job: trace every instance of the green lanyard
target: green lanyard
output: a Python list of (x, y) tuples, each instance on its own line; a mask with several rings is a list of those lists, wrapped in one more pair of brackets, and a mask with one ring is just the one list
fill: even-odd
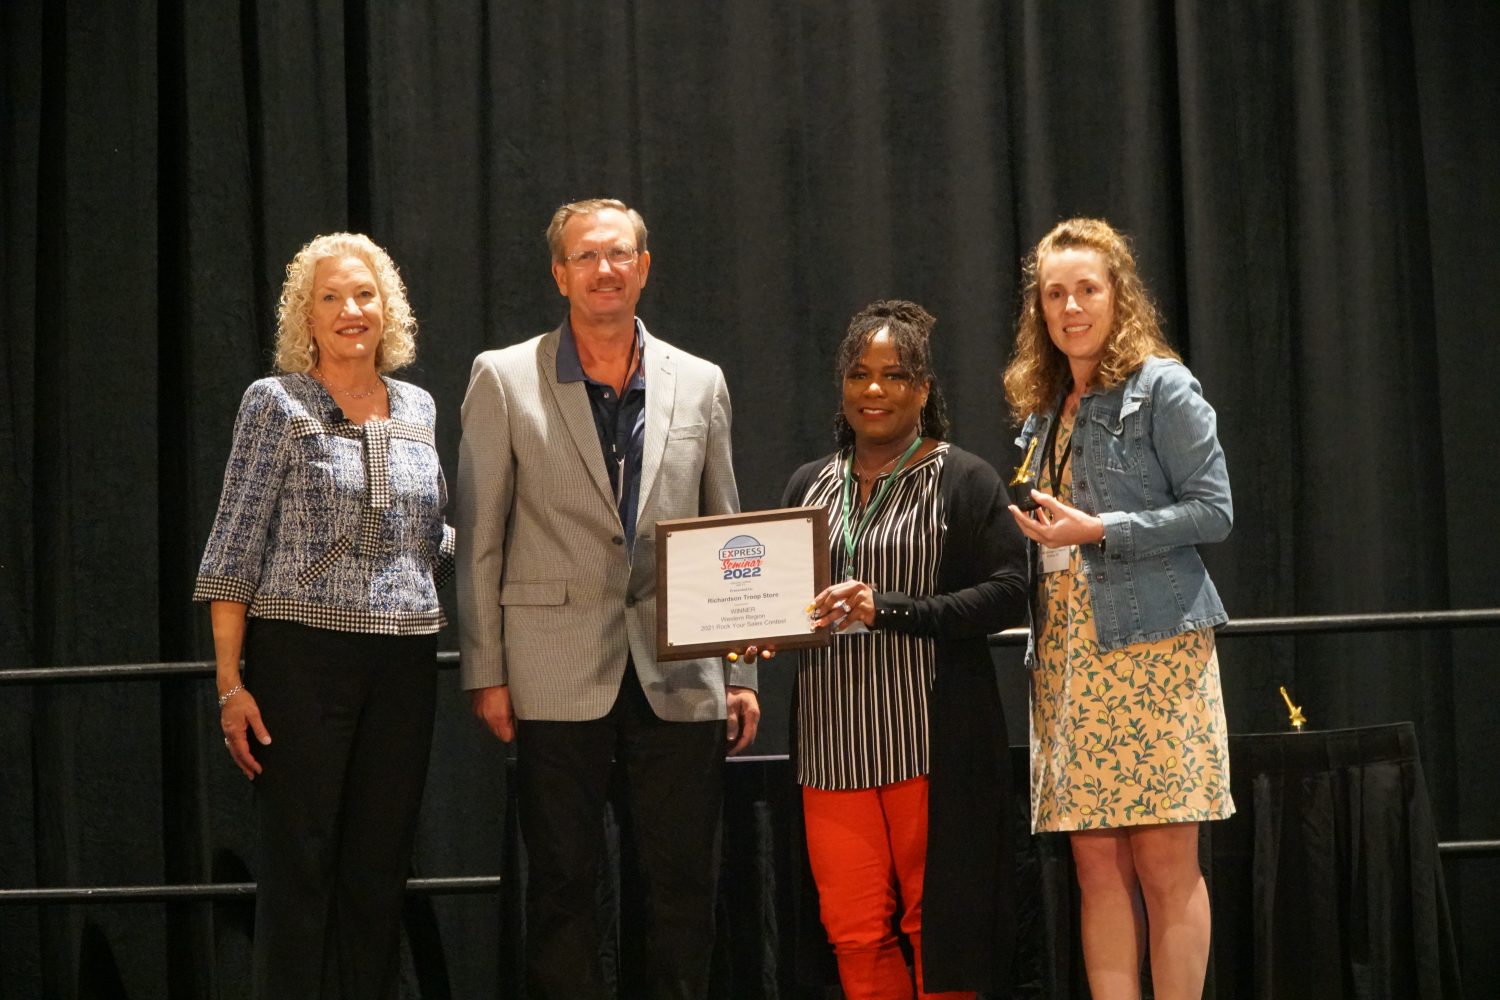
[(849, 512), (851, 507), (854, 487), (852, 472), (854, 454), (852, 447), (850, 458), (845, 468), (843, 488), (841, 492), (841, 523), (845, 560), (846, 578), (853, 579), (856, 541), (868, 525), (886, 492), (923, 441), (922, 436), (917, 436), (911, 444), (901, 455), (895, 467), (882, 484), (867, 507), (857, 527), (851, 529)]

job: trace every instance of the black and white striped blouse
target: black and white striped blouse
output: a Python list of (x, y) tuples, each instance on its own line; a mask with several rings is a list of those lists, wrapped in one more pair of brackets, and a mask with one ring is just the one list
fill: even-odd
[[(884, 630), (866, 632), (836, 634), (832, 647), (805, 652), (797, 677), (798, 782), (818, 789), (839, 790), (876, 787), (929, 773), (928, 700), (934, 678), (936, 638)], [(938, 481), (949, 446), (941, 442), (932, 452), (902, 469), (883, 497), (878, 497), (884, 477), (876, 481), (869, 500), (880, 504), (857, 541), (852, 565), (846, 562), (841, 497), (850, 451), (839, 452), (812, 481), (801, 503), (829, 509), (830, 567), (834, 579), (856, 578), (880, 592), (895, 591), (916, 596), (935, 593), (946, 522)], [(857, 526), (866, 514), (855, 493), (850, 519)]]

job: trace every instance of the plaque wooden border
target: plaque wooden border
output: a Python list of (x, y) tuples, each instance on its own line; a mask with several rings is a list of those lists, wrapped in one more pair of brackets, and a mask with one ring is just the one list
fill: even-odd
[(747, 633), (727, 641), (721, 638), (711, 642), (673, 644), (668, 633), (668, 603), (670, 591), (668, 576), (668, 549), (673, 535), (688, 531), (717, 530), (738, 525), (805, 518), (812, 522), (814, 590), (806, 596), (807, 601), (829, 585), (828, 515), (825, 507), (805, 506), (734, 514), (656, 521), (657, 608), (656, 656), (659, 661), (665, 661), (724, 656), (731, 651), (739, 652), (751, 645), (762, 647), (771, 646), (780, 651), (825, 647), (831, 643), (831, 631), (825, 630), (784, 635), (766, 635)]

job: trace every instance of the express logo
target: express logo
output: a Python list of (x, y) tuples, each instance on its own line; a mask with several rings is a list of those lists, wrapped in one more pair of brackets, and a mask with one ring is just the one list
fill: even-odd
[(738, 535), (728, 540), (718, 552), (724, 580), (760, 577), (765, 548), (757, 539), (748, 535)]

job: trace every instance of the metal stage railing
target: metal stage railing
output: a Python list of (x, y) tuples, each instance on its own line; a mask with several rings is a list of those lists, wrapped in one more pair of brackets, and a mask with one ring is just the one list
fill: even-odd
[[(1215, 629), (1218, 637), (1267, 636), (1386, 631), (1408, 631), (1500, 626), (1500, 608), (1418, 612), (1272, 617), (1233, 620)], [(112, 681), (153, 680), (189, 676), (211, 676), (214, 671), (214, 661), (188, 661), (184, 662), (0, 669), (0, 685)], [(1027, 629), (1015, 628), (990, 635), (991, 646), (1014, 646), (1026, 643)], [(439, 666), (455, 667), (459, 654), (455, 651), (438, 653)]]
[[(1277, 617), (1233, 620), (1215, 630), (1219, 637), (1275, 636), (1386, 631), (1410, 631), (1500, 626), (1500, 608), (1441, 611)], [(253, 898), (256, 887), (254, 882), (0, 889), (0, 905), (79, 905), (112, 903), (215, 902)], [(212, 677), (214, 661), (188, 662), (0, 669), (0, 686), (95, 682), (144, 681), (186, 677)], [(406, 891), (416, 894), (477, 894), (498, 891), (504, 880), (499, 876), (409, 878)], [(1437, 847), (1444, 858), (1456, 858), (1500, 854), (1500, 839), (1441, 841)], [(992, 646), (1013, 646), (1025, 644), (1026, 629), (1012, 629), (989, 636)], [(458, 652), (439, 652), (439, 666), (454, 667), (458, 662)], [(785, 760), (785, 754), (743, 758), (747, 761)]]

